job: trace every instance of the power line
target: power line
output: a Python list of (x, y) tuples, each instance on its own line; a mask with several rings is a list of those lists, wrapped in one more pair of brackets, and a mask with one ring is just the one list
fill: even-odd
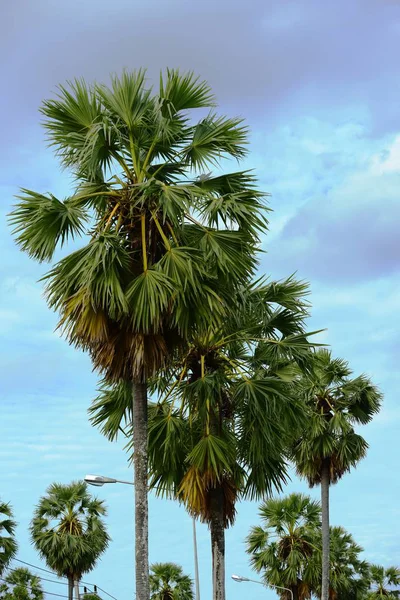
[[(28, 562), (26, 562), (16, 558), (13, 559), (18, 562), (26, 565), (38, 570), (49, 573), (53, 575), (55, 574), (51, 571), (47, 569), (41, 568), (43, 567), (38, 567)], [(97, 589), (101, 591), (108, 596), (114, 600), (118, 600), (116, 598), (100, 587), (100, 586), (96, 585)], [(83, 584), (94, 588), (95, 584), (83, 581), (78, 582)], [(56, 575), (60, 578), (67, 578), (64, 576), (60, 576)], [(59, 582), (55, 582), (54, 580), (54, 583), (61, 583)]]

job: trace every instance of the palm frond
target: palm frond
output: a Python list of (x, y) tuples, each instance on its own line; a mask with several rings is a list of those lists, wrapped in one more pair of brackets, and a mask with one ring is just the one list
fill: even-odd
[(68, 241), (85, 232), (85, 226), (88, 220), (88, 216), (83, 207), (77, 202), (73, 198), (61, 201), (51, 194), (47, 196), (22, 188), (22, 195), (17, 196), (19, 201), (9, 216), (9, 222), (12, 227), (17, 244), (30, 256), (41, 262), (51, 260), (58, 244), (63, 245)]
[(243, 158), (247, 152), (246, 147), (248, 130), (243, 124), (242, 119), (234, 119), (223, 117), (219, 117), (212, 113), (194, 126), (192, 142), (183, 150), (183, 159), (189, 163), (192, 168), (199, 170), (207, 170), (210, 165), (217, 165), (219, 160), (224, 154), (238, 159)]
[(160, 97), (163, 101), (163, 114), (165, 117), (172, 116), (178, 112), (193, 109), (211, 107), (215, 105), (215, 98), (207, 82), (202, 81), (191, 72), (185, 74), (181, 74), (178, 69), (167, 69), (166, 76), (160, 75), (160, 89), (159, 93)]

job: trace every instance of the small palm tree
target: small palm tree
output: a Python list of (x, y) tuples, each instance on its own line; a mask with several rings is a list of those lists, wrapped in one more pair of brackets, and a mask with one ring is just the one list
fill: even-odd
[(368, 586), (369, 567), (368, 563), (360, 558), (363, 548), (356, 543), (350, 533), (340, 526), (330, 527), (330, 591), (329, 596), (330, 600), (339, 600), (355, 593), (358, 597), (365, 596)]
[(0, 578), (14, 556), (16, 555), (18, 547), (15, 537), (15, 532), (16, 524), (13, 518), (13, 513), (10, 504), (0, 501)]
[(369, 573), (370, 581), (371, 585), (369, 594), (368, 595), (368, 600), (376, 600), (384, 598), (388, 600), (397, 600), (400, 596), (400, 569), (396, 567), (390, 567), (386, 568), (378, 565), (371, 565)]
[(304, 398), (309, 410), (307, 425), (294, 447), (293, 455), (298, 473), (307, 480), (311, 487), (321, 484), (322, 534), (322, 600), (329, 600), (329, 545), (329, 486), (337, 482), (366, 455), (368, 445), (364, 438), (354, 431), (354, 425), (367, 424), (380, 409), (381, 395), (376, 387), (364, 375), (351, 379), (352, 372), (346, 361), (332, 358), (330, 352), (324, 349), (319, 349), (314, 356), (310, 367), (299, 385), (300, 395)]
[[(92, 570), (100, 556), (106, 549), (110, 540), (102, 517), (106, 516), (106, 509), (103, 502), (90, 496), (85, 483), (81, 482), (74, 482), (68, 485), (52, 484), (47, 491), (47, 495), (41, 498), (35, 510), (30, 529), (33, 544), (50, 568), (60, 576), (66, 576), (68, 580), (69, 600), (72, 600), (74, 584), (78, 587), (82, 575)], [(80, 600), (78, 592), (76, 600)]]
[(32, 573), (26, 568), (15, 568), (6, 575), (4, 585), (0, 586), (0, 597), (4, 600), (43, 600), (44, 596), (40, 578), (36, 575)]
[[(315, 541), (316, 532), (320, 525), (321, 513), (319, 503), (304, 495), (295, 493), (283, 498), (272, 498), (263, 503), (258, 510), (263, 525), (252, 528), (247, 539), (247, 549), (253, 568), (258, 572), (262, 572), (265, 583), (288, 588), (292, 591), (295, 600), (305, 600), (310, 598), (317, 573), (312, 557), (316, 550)], [(282, 599), (290, 600), (289, 592), (278, 590)]]
[[(78, 186), (67, 200), (24, 189), (10, 217), (17, 242), (24, 251), (38, 261), (52, 261), (56, 248), (72, 241), (74, 237), (85, 235), (88, 243), (55, 263), (45, 279), (48, 305), (60, 313), (59, 325), (71, 343), (90, 353), (95, 368), (111, 382), (124, 381), (130, 385), (134, 420), (136, 600), (149, 600), (147, 465), (147, 404), (148, 380), (166, 366), (178, 348), (185, 345), (189, 331), (200, 324), (220, 321), (224, 316), (232, 284), (247, 281), (256, 270), (259, 233), (266, 229), (265, 204), (250, 172), (241, 171), (224, 175), (208, 173), (224, 158), (239, 159), (246, 155), (247, 131), (240, 119), (221, 117), (214, 113), (215, 100), (208, 85), (190, 74), (182, 75), (177, 70), (167, 70), (155, 92), (147, 86), (143, 70), (112, 78), (110, 87), (77, 81), (68, 88), (60, 87), (58, 97), (45, 102), (42, 107), (50, 142), (55, 148), (63, 166), (72, 171)], [(192, 109), (211, 109), (210, 113), (196, 122), (190, 114)]]
[[(344, 528), (337, 526), (330, 528), (330, 583), (329, 596), (330, 600), (340, 600), (344, 599), (355, 600), (364, 598), (369, 586), (369, 566), (367, 562), (361, 559), (360, 555), (364, 549), (356, 543), (351, 534), (347, 532)], [(313, 554), (312, 559), (315, 568), (315, 572), (319, 572), (313, 587), (313, 591), (319, 599), (321, 596), (321, 560), (322, 546), (321, 531), (318, 531), (314, 542), (317, 549)]]
[(178, 565), (174, 563), (153, 563), (150, 568), (150, 600), (193, 600), (194, 596), (193, 591), (193, 584), (192, 579), (188, 576), (183, 574), (182, 568)]

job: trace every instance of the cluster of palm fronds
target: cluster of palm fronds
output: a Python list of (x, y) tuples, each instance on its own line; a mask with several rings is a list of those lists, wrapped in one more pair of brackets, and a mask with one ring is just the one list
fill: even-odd
[[(250, 556), (251, 563), (257, 572), (262, 573), (265, 585), (278, 586), (278, 591), (282, 600), (291, 600), (292, 595), (297, 600), (308, 600), (313, 597), (321, 598), (321, 509), (319, 503), (304, 495), (294, 493), (286, 497), (269, 499), (260, 506), (259, 513), (262, 524), (252, 528), (247, 539), (247, 551)], [(330, 556), (329, 599), (334, 600), (376, 600), (383, 598), (395, 600), (400, 596), (400, 592), (397, 588), (400, 584), (400, 570), (395, 567), (384, 567), (367, 563), (362, 557), (363, 549), (343, 527), (335, 526), (330, 529)]]

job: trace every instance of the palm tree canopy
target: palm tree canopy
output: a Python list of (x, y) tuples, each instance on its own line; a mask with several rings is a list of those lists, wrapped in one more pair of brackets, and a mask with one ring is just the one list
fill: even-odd
[(16, 522), (14, 521), (12, 509), (9, 503), (5, 503), (0, 500), (0, 577), (8, 566), (13, 557), (16, 555), (18, 547), (15, 537)]
[(17, 568), (10, 571), (6, 576), (4, 580), (5, 583), (0, 587), (0, 591), (2, 600), (43, 600), (44, 596), (40, 578), (36, 575), (32, 573), (26, 568)]
[(389, 600), (397, 600), (400, 596), (400, 569), (397, 567), (385, 567), (378, 565), (371, 565), (369, 575), (371, 584), (370, 591), (368, 595), (368, 600), (377, 600), (380, 598), (386, 598)]
[(192, 579), (188, 576), (183, 574), (182, 568), (178, 565), (174, 563), (153, 563), (150, 568), (150, 591), (151, 593), (150, 600), (193, 600), (194, 596), (193, 591), (193, 584)]
[[(311, 558), (315, 550), (315, 532), (320, 525), (321, 513), (319, 503), (304, 495), (295, 493), (283, 498), (271, 498), (260, 505), (259, 513), (263, 525), (252, 528), (247, 539), (247, 552), (250, 556), (250, 561), (254, 569), (258, 572), (262, 572), (265, 583), (286, 587), (292, 590), (296, 600), (311, 598), (312, 586), (316, 576), (316, 568)], [(280, 592), (281, 598), (289, 598), (288, 592)]]
[[(209, 494), (216, 486), (223, 489), (225, 525), (232, 523), (235, 515), (235, 505), (238, 495), (253, 498), (280, 488), (286, 477), (285, 451), (302, 421), (303, 409), (291, 393), (294, 379), (299, 373), (294, 361), (301, 362), (308, 355), (310, 346), (303, 331), (303, 320), (307, 310), (303, 300), (308, 288), (305, 284), (290, 278), (280, 283), (259, 283), (242, 292), (235, 311), (222, 327), (200, 331), (190, 338), (189, 352), (180, 361), (176, 361), (172, 370), (154, 382), (154, 388), (161, 396), (160, 402), (151, 406), (149, 412), (149, 447), (151, 483), (159, 492), (180, 498), (191, 513), (209, 522)], [(122, 382), (110, 388), (107, 382), (100, 388), (100, 394), (90, 409), (92, 422), (100, 427), (106, 436), (113, 440), (125, 425), (131, 423), (130, 388)]]
[(351, 378), (352, 373), (347, 362), (341, 359), (333, 359), (330, 352), (323, 348), (315, 352), (309, 371), (303, 377), (299, 387), (301, 396), (305, 399), (309, 412), (306, 428), (294, 447), (293, 455), (299, 475), (305, 476), (311, 487), (321, 482), (322, 465), (325, 459), (329, 459), (330, 471), (330, 483), (335, 483), (365, 456), (368, 446), (364, 438), (355, 432), (354, 426), (368, 423), (379, 410), (382, 396), (379, 391), (365, 375)]
[[(111, 380), (145, 380), (166, 364), (171, 349), (184, 340), (192, 324), (222, 320), (233, 283), (247, 281), (256, 269), (259, 234), (266, 226), (266, 205), (251, 173), (242, 171), (227, 174), (213, 173), (222, 158), (240, 159), (246, 154), (247, 130), (240, 119), (220, 116), (213, 111), (215, 100), (208, 85), (189, 74), (169, 70), (160, 77), (159, 89), (155, 92), (147, 86), (143, 70), (111, 78), (111, 85), (89, 85), (80, 80), (59, 88), (57, 98), (45, 101), (42, 107), (49, 141), (56, 151), (62, 166), (72, 172), (77, 182), (74, 194), (63, 200), (52, 195), (23, 189), (10, 218), (16, 240), (22, 249), (38, 261), (52, 261), (56, 249), (81, 236), (88, 237), (87, 243), (55, 263), (44, 278), (49, 306), (60, 312), (60, 326), (70, 342), (90, 352), (94, 365)], [(190, 113), (194, 109), (211, 110), (196, 123)]]
[(41, 498), (35, 510), (30, 529), (34, 546), (45, 560), (48, 566), (58, 574), (80, 579), (81, 575), (93, 569), (99, 557), (106, 549), (110, 539), (107, 533), (103, 518), (106, 514), (104, 502), (90, 496), (85, 483), (81, 482), (74, 482), (68, 485), (54, 483), (47, 489), (47, 495)]
[[(369, 584), (369, 566), (367, 562), (361, 559), (361, 555), (363, 548), (356, 543), (350, 533), (346, 531), (343, 527), (336, 526), (330, 528), (330, 557), (329, 596), (330, 600), (339, 600), (347, 598), (358, 598), (365, 597)], [(319, 598), (321, 594), (321, 555), (322, 547), (321, 532), (317, 530), (315, 533), (315, 550), (311, 558), (314, 565), (315, 572), (318, 573), (313, 586), (313, 591)]]

